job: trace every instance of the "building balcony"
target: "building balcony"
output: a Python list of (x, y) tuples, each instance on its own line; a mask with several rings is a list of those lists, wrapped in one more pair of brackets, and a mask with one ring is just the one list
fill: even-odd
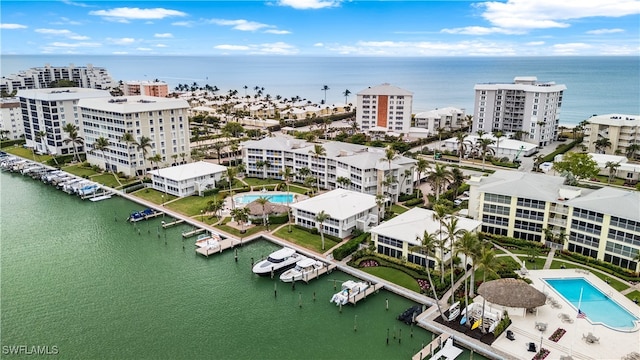
[(567, 215), (569, 210), (567, 209), (569, 208), (559, 205), (551, 205), (550, 208), (550, 212), (552, 212), (558, 214)]

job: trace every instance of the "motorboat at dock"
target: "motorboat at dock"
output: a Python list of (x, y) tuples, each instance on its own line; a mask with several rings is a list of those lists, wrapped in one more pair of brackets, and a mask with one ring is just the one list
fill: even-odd
[(323, 262), (318, 260), (300, 255), (301, 259), (297, 261), (295, 267), (286, 271), (280, 275), (280, 280), (284, 282), (292, 282), (301, 280), (306, 281), (312, 276), (310, 275), (315, 275), (322, 270), (326, 266)]
[(270, 254), (267, 259), (265, 259), (257, 263), (253, 266), (252, 271), (256, 274), (265, 276), (277, 272), (285, 270), (295, 265), (303, 256), (299, 254), (293, 249), (288, 247), (285, 247)]
[(220, 249), (220, 244), (221, 238), (219, 234), (213, 232), (205, 234), (200, 234), (196, 240), (195, 245), (200, 248), (204, 248), (207, 250), (215, 250)]
[(343, 282), (340, 292), (334, 294), (330, 300), (330, 302), (334, 303), (337, 305), (344, 305), (354, 298), (359, 294), (366, 291), (367, 288), (369, 288), (370, 284), (366, 282), (362, 281), (346, 280), (348, 281)]

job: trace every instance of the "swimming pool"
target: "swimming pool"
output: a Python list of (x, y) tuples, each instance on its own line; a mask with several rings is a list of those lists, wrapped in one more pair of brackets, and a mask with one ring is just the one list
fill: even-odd
[[(577, 315), (578, 306), (580, 306), (580, 310), (585, 313), (588, 320), (595, 324), (599, 323), (615, 330), (628, 331), (634, 328), (639, 319), (597, 288), (584, 278), (553, 278), (543, 280), (573, 306)], [(579, 296), (582, 290), (582, 297)]]
[(258, 195), (244, 194), (246, 195), (241, 195), (234, 197), (235, 204), (247, 204), (252, 202), (261, 197), (265, 197), (272, 203), (283, 204), (292, 203), (294, 198), (294, 194), (262, 194)]

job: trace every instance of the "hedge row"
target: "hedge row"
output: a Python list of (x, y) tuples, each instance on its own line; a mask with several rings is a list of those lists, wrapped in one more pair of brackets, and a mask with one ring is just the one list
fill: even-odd
[(16, 145), (22, 145), (26, 143), (26, 140), (24, 139), (16, 139), (14, 140), (2, 140), (1, 142), (1, 146), (2, 148), (9, 147)]
[(621, 267), (586, 256), (576, 253), (571, 252), (567, 250), (563, 250), (561, 253), (557, 253), (559, 257), (591, 267), (605, 272), (609, 274), (614, 275), (624, 280), (632, 282), (636, 282), (640, 281), (640, 274), (634, 272), (628, 269), (621, 268)]
[(563, 154), (572, 149), (573, 147), (582, 142), (582, 138), (579, 138), (569, 143), (559, 146), (556, 150), (542, 158), (542, 162), (551, 162), (554, 160), (555, 156), (559, 154)]
[(341, 261), (352, 253), (357, 250), (360, 244), (366, 241), (370, 238), (370, 233), (364, 233), (351, 239), (344, 244), (337, 248), (333, 252), (333, 258), (336, 260)]

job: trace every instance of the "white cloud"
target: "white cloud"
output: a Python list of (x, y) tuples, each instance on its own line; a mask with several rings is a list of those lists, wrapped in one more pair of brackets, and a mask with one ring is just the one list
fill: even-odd
[(179, 22), (174, 22), (170, 24), (174, 26), (192, 27), (194, 24), (194, 22), (190, 21), (177, 21)]
[(279, 35), (283, 35), (290, 34), (291, 32), (286, 30), (282, 30), (270, 29), (263, 32), (273, 34)]
[(580, 54), (582, 51), (587, 50), (592, 48), (592, 45), (584, 43), (566, 43), (562, 44), (556, 44), (552, 46), (552, 49), (555, 55), (573, 55)]
[(509, 0), (505, 2), (489, 1), (476, 4), (477, 7), (486, 9), (482, 15), (485, 19), (495, 26), (514, 29), (566, 28), (570, 25), (567, 21), (589, 17), (618, 17), (640, 13), (640, 8), (638, 0), (594, 0), (572, 1), (544, 0)]
[(115, 51), (111, 53), (114, 55), (126, 55), (129, 53), (125, 51)]
[(136, 49), (136, 50), (141, 51), (150, 51), (153, 49), (149, 48), (139, 47), (137, 48)]
[(120, 45), (128, 45), (132, 44), (136, 42), (136, 39), (132, 38), (107, 38), (106, 40), (111, 43), (113, 44)]
[(66, 17), (62, 17), (61, 16), (60, 21), (52, 22), (49, 24), (56, 25), (73, 25), (77, 26), (78, 25), (82, 25), (82, 22), (74, 20), (72, 20)]
[(278, 42), (274, 43), (269, 43), (261, 44), (257, 46), (258, 48), (257, 53), (262, 54), (273, 54), (286, 55), (290, 55), (298, 53), (298, 50), (292, 45), (282, 42)]
[(314, 47), (324, 47), (324, 43), (320, 43), (322, 42), (313, 44)]
[(27, 28), (27, 26), (19, 24), (6, 23), (2, 23), (1, 25), (0, 23), (0, 29), (12, 29), (10, 30), (17, 29), (23, 29)]
[(157, 33), (153, 35), (155, 36), (153, 37), (160, 38), (173, 38), (173, 35), (170, 33)]
[(456, 28), (451, 28), (443, 29), (439, 32), (449, 34), (453, 34), (474, 35), (479, 36), (493, 34), (522, 34), (523, 31), (508, 29), (497, 27), (466, 26), (468, 27)]
[(77, 40), (79, 41), (91, 39), (87, 36), (84, 36), (76, 34), (66, 29), (46, 29), (42, 28), (40, 29), (36, 29), (34, 30), (35, 32), (47, 35), (59, 36), (63, 36), (73, 40)]
[(158, 44), (154, 46), (160, 48), (164, 48), (168, 47), (167, 45), (163, 44)]
[(102, 44), (98, 43), (83, 42), (75, 43), (55, 42), (48, 44), (55, 47), (71, 48), (88, 47), (100, 47), (101, 45)]
[(231, 26), (233, 29), (243, 31), (255, 31), (264, 28), (272, 27), (272, 26), (265, 24), (246, 20), (242, 19), (235, 20), (217, 19), (211, 19), (210, 22), (217, 25), (224, 26)]
[(68, 1), (70, 0), (62, 0), (63, 3), (69, 5), (81, 7), (91, 7), (88, 5), (83, 3)]
[(615, 28), (611, 29), (598, 29), (585, 32), (588, 34), (595, 35), (611, 34), (615, 33), (619, 33), (624, 32), (624, 30), (619, 28)]
[(528, 42), (524, 44), (527, 46), (540, 46), (545, 44), (545, 42), (543, 41), (531, 41), (533, 42)]
[(123, 7), (121, 8), (117, 8), (106, 10), (98, 10), (89, 12), (90, 15), (101, 16), (107, 18), (119, 19), (123, 20), (128, 19), (140, 19), (144, 20), (155, 19), (163, 19), (167, 17), (173, 17), (178, 16), (180, 17), (188, 15), (183, 12), (175, 10), (160, 8), (153, 8), (147, 9)]
[(517, 50), (511, 43), (499, 43), (483, 41), (440, 42), (380, 41), (361, 41), (353, 45), (326, 45), (326, 49), (338, 54), (347, 55), (378, 56), (458, 56), (462, 55), (467, 56), (511, 56), (517, 54)]
[(281, 6), (288, 6), (297, 9), (301, 10), (308, 9), (319, 9), (339, 6), (342, 0), (280, 0), (276, 3)]
[(250, 47), (249, 46), (241, 45), (237, 45), (224, 44), (220, 45), (214, 46), (214, 49), (224, 50), (241, 51), (245, 51), (250, 49)]

